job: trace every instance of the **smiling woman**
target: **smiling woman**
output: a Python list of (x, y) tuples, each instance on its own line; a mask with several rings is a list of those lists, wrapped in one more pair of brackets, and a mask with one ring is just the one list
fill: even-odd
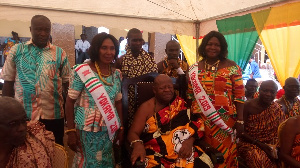
[(98, 167), (100, 168), (113, 167), (114, 163), (113, 155), (113, 145), (112, 141), (115, 140), (119, 145), (122, 144), (123, 136), (121, 102), (121, 74), (119, 70), (113, 68), (112, 64), (118, 56), (119, 44), (116, 38), (110, 34), (100, 33), (93, 38), (90, 49), (89, 48), (90, 61), (82, 64), (74, 65), (70, 80), (70, 86), (66, 103), (66, 114), (68, 130), (66, 132), (68, 135), (68, 144), (71, 149), (76, 152), (73, 162), (73, 167)]
[[(210, 145), (224, 154), (225, 163), (218, 167), (233, 167), (237, 166), (236, 159), (236, 143), (232, 141), (232, 137), (230, 133), (212, 122), (215, 118), (219, 117), (218, 121), (222, 120), (231, 130), (235, 124), (239, 136), (239, 133), (243, 132), (243, 108), (244, 96), (245, 96), (241, 70), (239, 66), (234, 62), (226, 58), (228, 53), (226, 40), (222, 34), (213, 30), (204, 37), (198, 50), (203, 59), (191, 67), (190, 74), (196, 67), (197, 81), (197, 85), (193, 84), (189, 81), (188, 97), (192, 102), (192, 113), (199, 113), (200, 118), (205, 121), (205, 141), (210, 144)], [(194, 94), (197, 90), (196, 86), (201, 84), (209, 99), (216, 110), (213, 120), (208, 117), (211, 113), (206, 117), (201, 109), (204, 104), (198, 104)]]

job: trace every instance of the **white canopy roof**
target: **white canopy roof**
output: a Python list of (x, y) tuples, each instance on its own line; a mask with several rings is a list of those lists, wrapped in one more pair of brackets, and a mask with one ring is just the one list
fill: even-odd
[(1, 0), (0, 5), (0, 10), (1, 12), (0, 19), (27, 21), (29, 21), (33, 15), (40, 14), (46, 15), (53, 23), (70, 24), (77, 25), (94, 26), (98, 27), (103, 26), (110, 28), (129, 29), (135, 27), (148, 32), (157, 32), (175, 34), (194, 35), (195, 33), (194, 22), (198, 20), (199, 22), (222, 17), (242, 12), (277, 3), (285, 0), (199, 0), (105, 0), (46, 0), (42, 1), (34, 0)]

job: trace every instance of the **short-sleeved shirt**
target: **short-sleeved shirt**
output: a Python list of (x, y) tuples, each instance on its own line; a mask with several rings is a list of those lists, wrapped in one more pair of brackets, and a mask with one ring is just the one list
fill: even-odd
[(253, 77), (254, 79), (257, 78), (261, 78), (261, 74), (260, 73), (258, 64), (254, 61), (252, 61), (250, 65), (251, 65), (251, 69), (253, 73)]
[(40, 48), (33, 44), (32, 40), (25, 43), (21, 43), (13, 46), (10, 51), (2, 71), (1, 78), (5, 81), (15, 81), (15, 98), (23, 104), (28, 117), (33, 120), (44, 119), (59, 119), (64, 117), (63, 104), (64, 102), (62, 94), (63, 88), (62, 84), (69, 82), (69, 76), (70, 68), (66, 53), (63, 49), (49, 43), (45, 48)]
[[(76, 100), (75, 107), (75, 121), (77, 129), (91, 132), (108, 131), (106, 126), (105, 121), (94, 100), (92, 96), (85, 86), (85, 85), (78, 74), (74, 69), (71, 71), (70, 82), (70, 88), (69, 86), (68, 96), (72, 99)], [(111, 75), (107, 77), (102, 77), (106, 82), (114, 84), (111, 86), (107, 85), (100, 80), (99, 76), (95, 71), (94, 73), (104, 87), (108, 95), (116, 113), (116, 116), (119, 116), (115, 107), (115, 100), (119, 99), (117, 95), (121, 93), (121, 72), (117, 69)]]

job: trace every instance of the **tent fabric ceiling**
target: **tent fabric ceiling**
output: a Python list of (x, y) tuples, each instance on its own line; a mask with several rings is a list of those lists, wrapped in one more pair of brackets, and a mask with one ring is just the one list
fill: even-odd
[(29, 21), (33, 15), (40, 14), (46, 15), (54, 23), (93, 26), (105, 26), (109, 28), (129, 29), (135, 27), (145, 31), (175, 34), (194, 35), (195, 29), (194, 23), (196, 20), (201, 21), (222, 17), (277, 3), (285, 0), (282, 0), (211, 0), (128, 0), (112, 0), (108, 1), (98, 0), (89, 0), (85, 1), (81, 0), (54, 0), (48, 1), (26, 0), (1, 0), (0, 5), (0, 10), (1, 12), (0, 19), (27, 21)]

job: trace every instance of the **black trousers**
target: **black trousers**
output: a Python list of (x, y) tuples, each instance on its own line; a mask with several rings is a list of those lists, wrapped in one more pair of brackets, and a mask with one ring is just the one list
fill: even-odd
[(43, 123), (45, 126), (46, 130), (53, 132), (55, 139), (55, 143), (59, 144), (63, 146), (64, 146), (63, 142), (64, 130), (64, 118), (60, 119), (51, 119), (53, 120), (45, 119), (40, 119), (39, 121)]

